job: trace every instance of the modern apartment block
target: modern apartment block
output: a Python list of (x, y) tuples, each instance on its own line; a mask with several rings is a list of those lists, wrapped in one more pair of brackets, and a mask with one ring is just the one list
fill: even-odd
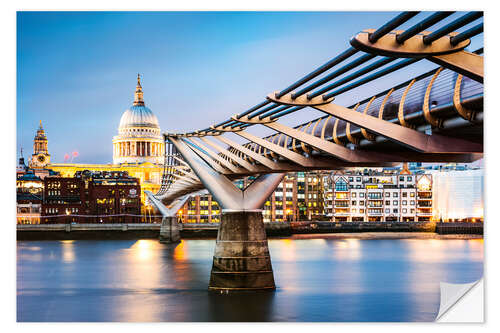
[(484, 174), (483, 169), (478, 168), (476, 169), (433, 171), (433, 203), (434, 219), (438, 221), (449, 222), (484, 222)]
[(364, 221), (368, 222), (391, 221), (430, 221), (433, 215), (432, 206), (432, 176), (428, 174), (411, 174), (406, 167), (402, 171), (393, 172), (386, 172), (374, 170), (352, 170), (332, 173), (324, 177), (325, 191), (325, 214), (331, 221), (340, 222), (359, 222)]
[[(321, 220), (325, 218), (323, 192), (324, 194), (323, 181), (324, 172), (306, 172), (288, 173), (265, 203), (263, 209), (263, 218), (264, 222), (300, 221), (313, 220)], [(220, 221), (220, 207), (210, 194), (193, 196), (178, 213), (184, 223), (208, 223)], [(247, 177), (236, 182), (237, 187), (244, 188), (253, 181), (253, 177)]]

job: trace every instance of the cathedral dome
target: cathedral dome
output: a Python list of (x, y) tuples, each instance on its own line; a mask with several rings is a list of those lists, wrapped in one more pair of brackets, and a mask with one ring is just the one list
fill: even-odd
[(160, 129), (157, 118), (150, 109), (145, 106), (143, 98), (143, 94), (142, 87), (140, 81), (140, 77), (138, 74), (137, 84), (133, 106), (127, 109), (123, 114), (121, 118), (119, 126), (119, 130), (122, 130), (126, 128), (137, 127), (147, 127), (151, 128)]
[(164, 141), (157, 117), (153, 113), (145, 104), (143, 98), (143, 93), (139, 74), (137, 78), (137, 83), (133, 105), (122, 114), (118, 130), (118, 135), (113, 137), (113, 164), (132, 163), (146, 163), (163, 164), (164, 145)]
[(126, 110), (123, 114), (120, 121), (119, 129), (123, 129), (133, 127), (145, 127), (160, 128), (157, 117), (153, 113), (151, 110), (143, 105), (134, 105)]

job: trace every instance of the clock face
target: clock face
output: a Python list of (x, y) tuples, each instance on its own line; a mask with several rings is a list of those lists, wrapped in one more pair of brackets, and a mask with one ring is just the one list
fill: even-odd
[(37, 159), (40, 163), (43, 163), (45, 160), (45, 156), (41, 155), (39, 155), (38, 154)]

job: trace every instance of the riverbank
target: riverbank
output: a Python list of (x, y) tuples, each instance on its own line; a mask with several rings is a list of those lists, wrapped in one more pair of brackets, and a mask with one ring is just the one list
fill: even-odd
[(381, 240), (386, 239), (431, 239), (442, 240), (451, 239), (455, 240), (460, 239), (466, 240), (475, 239), (483, 239), (483, 235), (477, 234), (439, 234), (431, 232), (363, 232), (361, 233), (343, 233), (331, 234), (333, 233), (325, 234), (295, 234), (288, 238), (293, 239), (348, 239), (371, 240), (377, 239)]
[[(319, 222), (272, 222), (265, 224), (266, 232), (268, 237), (307, 238), (357, 238), (361, 239), (406, 238), (456, 239), (458, 235), (471, 235), (465, 239), (482, 238), (483, 223), (457, 223), (393, 222), (389, 223), (375, 222), (345, 223)], [(73, 224), (17, 225), (17, 240), (66, 240), (93, 239), (97, 240), (116, 239), (159, 239), (161, 224), (125, 224), (115, 223), (113, 224)], [(217, 238), (218, 224), (213, 223), (207, 224), (181, 224), (181, 238), (186, 239)]]

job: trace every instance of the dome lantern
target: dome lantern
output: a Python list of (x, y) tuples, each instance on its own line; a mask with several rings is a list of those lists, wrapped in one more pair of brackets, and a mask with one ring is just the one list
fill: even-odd
[(140, 74), (138, 74), (137, 77), (137, 84), (136, 88), (134, 101), (133, 105), (136, 106), (144, 106), (143, 94), (142, 87), (140, 81)]

